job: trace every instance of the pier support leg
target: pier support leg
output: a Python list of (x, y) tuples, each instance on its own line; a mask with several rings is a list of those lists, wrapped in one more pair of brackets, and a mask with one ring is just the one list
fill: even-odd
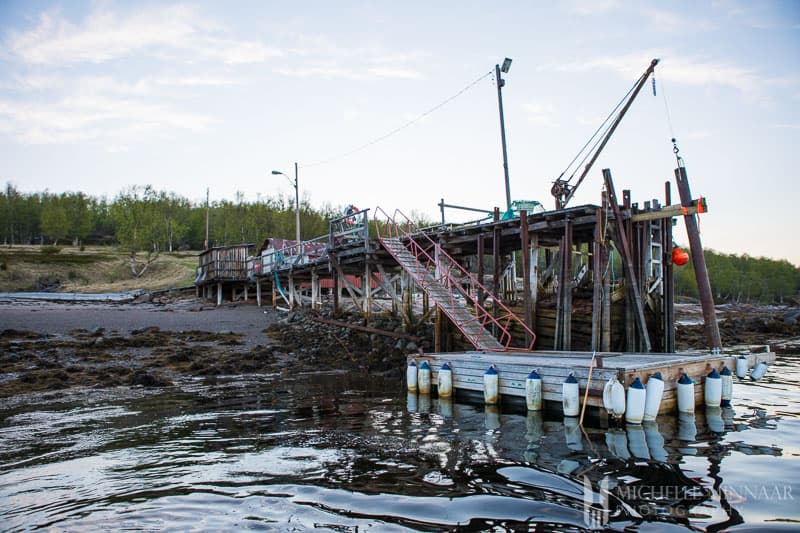
[(262, 300), (261, 283), (261, 279), (257, 277), (256, 282), (256, 296), (257, 306), (260, 307), (262, 306)]
[(222, 283), (218, 283), (217, 286), (217, 304), (215, 305), (220, 306), (222, 303)]
[(363, 307), (363, 312), (365, 319), (369, 322), (371, 318), (372, 306), (371, 269), (369, 261), (365, 261), (365, 271), (362, 285)]
[[(721, 339), (717, 321), (713, 298), (698, 227), (696, 215), (688, 214), (683, 216), (689, 242), (693, 266), (703, 313), (705, 330), (709, 348), (721, 348)], [(685, 167), (681, 166), (674, 170), (682, 206), (687, 207), (691, 206), (692, 201), (688, 178)]]
[(602, 238), (601, 239), (602, 217), (602, 209), (596, 210), (596, 218), (594, 232), (594, 239), (592, 249), (592, 276), (593, 288), (592, 311), (591, 344), (591, 350), (596, 351), (600, 350), (600, 325), (602, 317), (601, 301), (602, 291), (601, 256)]
[(298, 303), (295, 298), (295, 294), (293, 276), (290, 274), (288, 277), (288, 283), (287, 289), (289, 293), (289, 303), (290, 309), (294, 309)]
[[(530, 244), (528, 228), (527, 211), (522, 209), (519, 214), (521, 226), (521, 252), (523, 280), (523, 300), (524, 322), (530, 329), (532, 321), (531, 293), (530, 278), (530, 254), (529, 250)], [(526, 346), (529, 346), (532, 341), (531, 335), (526, 330)]]
[(311, 280), (311, 296), (312, 300), (311, 305), (312, 310), (316, 311), (319, 306), (319, 294), (320, 290), (319, 285), (319, 276), (316, 270), (313, 270)]

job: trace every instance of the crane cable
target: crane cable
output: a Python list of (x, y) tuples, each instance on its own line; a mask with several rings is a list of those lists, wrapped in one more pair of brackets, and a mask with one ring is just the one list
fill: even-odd
[(380, 142), (398, 133), (431, 114), (452, 101), (476, 85), (487, 77), (494, 75), (493, 70), (484, 74), (477, 79), (467, 85), (457, 92), (411, 120), (395, 128), (390, 131), (352, 149), (348, 151), (337, 154), (326, 159), (316, 161), (302, 166), (302, 168), (312, 167), (322, 165), (344, 158), (360, 151)]

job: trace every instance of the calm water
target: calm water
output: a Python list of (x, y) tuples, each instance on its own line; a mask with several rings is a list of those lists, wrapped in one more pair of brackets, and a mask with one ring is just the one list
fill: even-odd
[(657, 423), (638, 428), (581, 429), (558, 419), (406, 395), (402, 383), (350, 374), (313, 374), (287, 380), (276, 376), (237, 378), (214, 383), (188, 382), (167, 390), (83, 391), (53, 401), (0, 407), (0, 530), (214, 530), (337, 531), (464, 530), (523, 530), (540, 523), (540, 530), (581, 530), (592, 527), (620, 530), (709, 529), (800, 529), (800, 392), (800, 358), (783, 356), (760, 383), (736, 382), (734, 409), (698, 414), (692, 419), (662, 416)]

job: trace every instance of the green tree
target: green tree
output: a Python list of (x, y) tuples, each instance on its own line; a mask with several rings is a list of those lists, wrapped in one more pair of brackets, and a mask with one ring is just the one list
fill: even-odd
[(117, 196), (111, 208), (111, 214), (115, 224), (116, 235), (121, 247), (130, 251), (129, 260), (132, 275), (137, 278), (142, 276), (147, 270), (158, 258), (161, 250), (160, 243), (164, 241), (164, 224), (160, 216), (158, 201), (158, 194), (149, 185), (142, 188), (134, 186)]

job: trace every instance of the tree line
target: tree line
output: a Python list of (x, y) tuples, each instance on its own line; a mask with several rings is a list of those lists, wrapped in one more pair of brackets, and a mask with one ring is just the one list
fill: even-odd
[[(70, 242), (74, 245), (89, 244), (118, 245), (131, 253), (131, 267), (133, 275), (141, 275), (159, 253), (180, 250), (202, 250), (206, 245), (206, 218), (208, 214), (208, 247), (247, 243), (259, 244), (267, 237), (293, 239), (295, 234), (295, 212), (293, 198), (268, 197), (247, 203), (239, 192), (233, 201), (223, 200), (211, 202), (207, 209), (205, 203), (194, 203), (176, 194), (156, 190), (150, 186), (135, 186), (122, 191), (111, 201), (77, 192), (52, 193), (48, 192), (21, 193), (10, 183), (0, 193), (0, 230), (3, 244), (55, 244)], [(705, 257), (714, 296), (717, 301), (779, 302), (796, 297), (800, 291), (800, 270), (788, 261), (720, 253), (706, 249)], [(328, 233), (328, 220), (341, 216), (341, 209), (328, 205), (316, 210), (304, 199), (300, 204), (301, 238), (310, 239)], [(697, 297), (697, 288), (691, 263), (683, 267), (675, 267), (676, 295)], [(419, 226), (433, 225), (415, 213)]]

